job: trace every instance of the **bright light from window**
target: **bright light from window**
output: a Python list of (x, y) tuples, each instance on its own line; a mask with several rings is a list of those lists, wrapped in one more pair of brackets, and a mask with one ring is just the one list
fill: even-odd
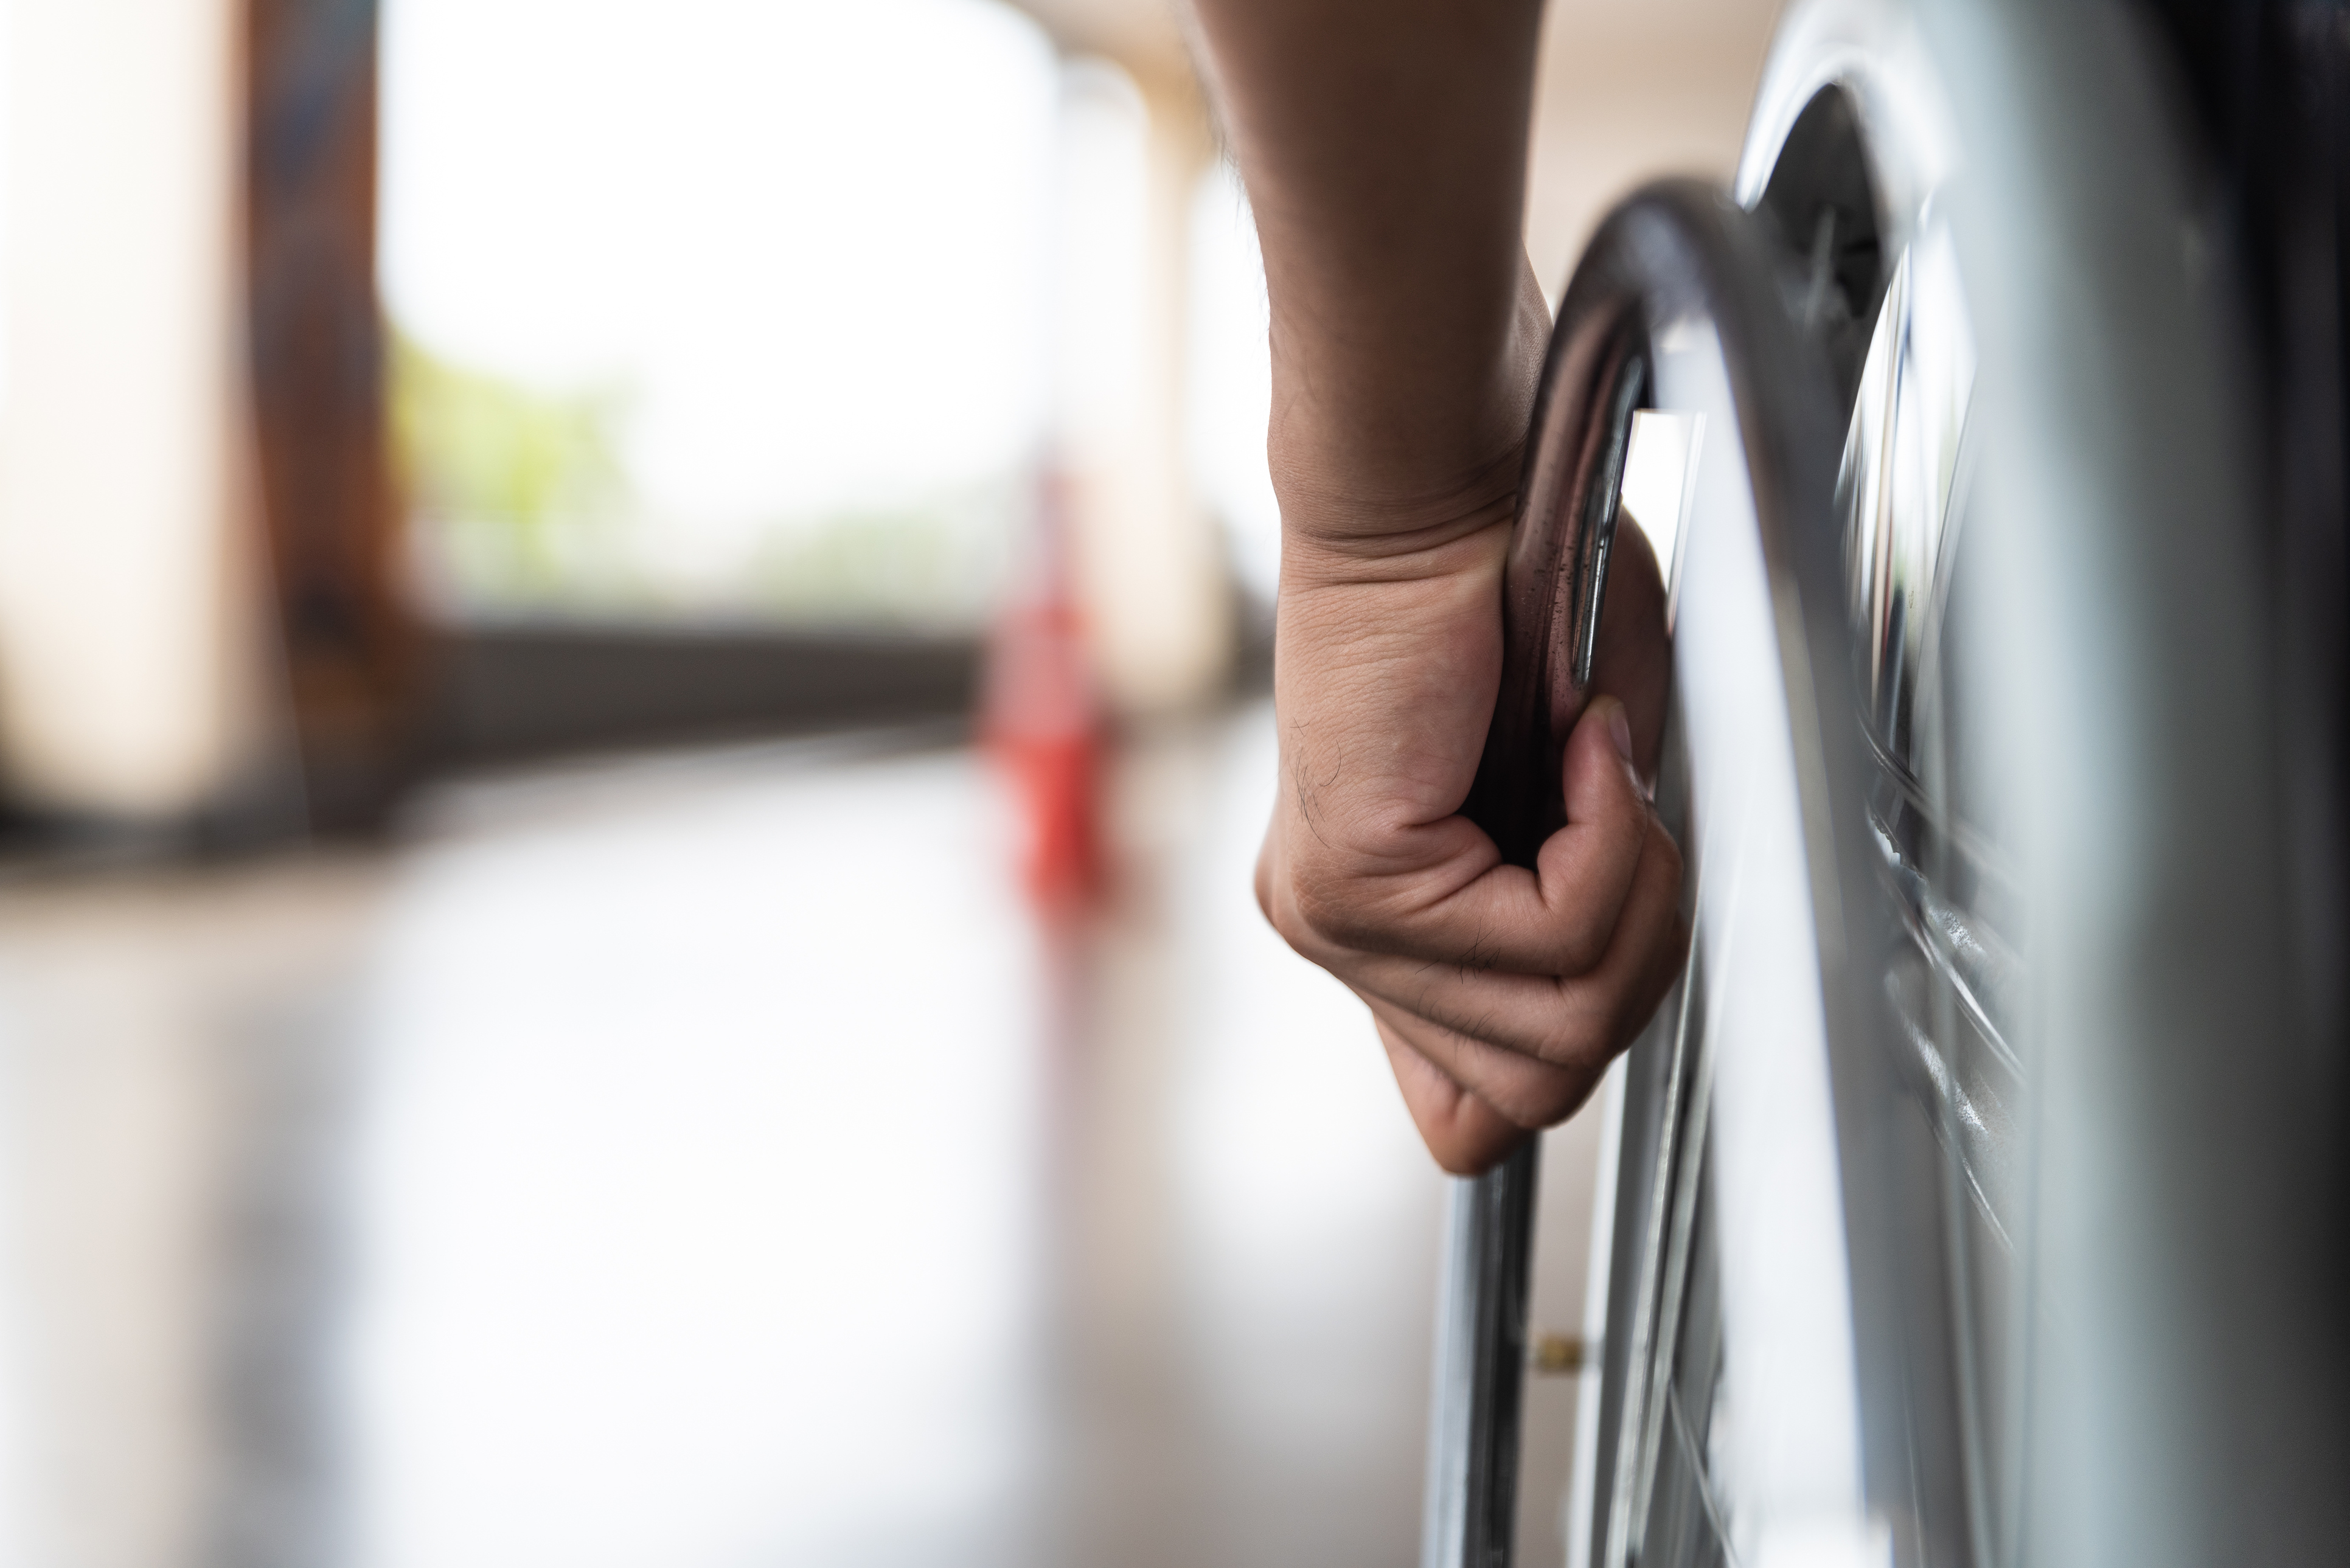
[(1690, 501), (1690, 486), (1702, 424), (1701, 413), (1641, 410), (1634, 412), (1619, 491), (1620, 511), (1646, 533), (1661, 570), (1669, 576), (1674, 566), (1679, 538)]
[(1274, 594), (1279, 566), (1279, 513), (1266, 462), (1266, 435), (1271, 400), (1267, 301), (1262, 256), (1247, 199), (1229, 164), (1220, 163), (1200, 182), (1191, 211), (1192, 330), (1187, 415), (1193, 480), (1201, 500), (1224, 525), (1240, 580), (1268, 602)]
[(1060, 108), (1054, 317), (1049, 327), (1056, 348), (1053, 422), (1055, 437), (1076, 450), (1066, 456), (1096, 459), (1133, 440), (1146, 406), (1149, 238), (1147, 199), (1149, 116), (1142, 96), (1124, 71), (1099, 59), (1079, 59), (1064, 73)]
[(1058, 74), (1051, 48), (1033, 24), (989, 0), (389, 0), (384, 8), (383, 280), (390, 312), (442, 393), (402, 425), (441, 432), (460, 450), (437, 471), (443, 510), (552, 509), (502, 523), (546, 534), (545, 593), (578, 576), (565, 532), (602, 517), (629, 570), (650, 572), (672, 593), (727, 596), (775, 539), (853, 513), (923, 511), (943, 494), (1014, 480), (1040, 438), (1046, 377), (1044, 313)]

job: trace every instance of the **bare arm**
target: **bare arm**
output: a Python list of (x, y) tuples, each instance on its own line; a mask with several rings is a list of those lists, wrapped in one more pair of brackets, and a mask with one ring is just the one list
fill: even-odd
[[(1540, 0), (1202, 0), (1200, 8), (1216, 92), (1258, 217), (1271, 291), (1276, 395), (1272, 444), (1296, 502), (1339, 503), (1311, 524), (1351, 539), (1423, 520), (1408, 513), (1432, 501), (1430, 477), (1514, 486), (1505, 458), (1520, 440), (1548, 325), (1523, 254), (1522, 193)], [(1344, 495), (1329, 493), (1323, 470), (1336, 463), (1347, 476)], [(1363, 518), (1364, 501), (1386, 502), (1399, 515)]]
[[(1461, 1171), (1490, 1165), (1525, 1132), (1569, 1115), (1656, 1005), (1680, 955), (1678, 852), (1648, 809), (1630, 758), (1654, 756), (1662, 680), (1637, 679), (1638, 704), (1596, 699), (1566, 749), (1567, 826), (1544, 846), (1536, 872), (1503, 865), (1491, 840), (1461, 815), (1498, 688), (1501, 656), (1500, 576), (1547, 317), (1522, 251), (1522, 201), (1540, 0), (1195, 0), (1209, 70), (1259, 223), (1272, 306), (1274, 410), (1268, 445), (1284, 525), (1275, 670), (1284, 778), (1257, 878), (1260, 900), (1282, 935), (1368, 1002), (1414, 1119), (1440, 1163)], [(1620, 552), (1609, 619), (1642, 615), (1659, 624), (1609, 628), (1649, 671), (1662, 668), (1654, 561), (1633, 541)]]

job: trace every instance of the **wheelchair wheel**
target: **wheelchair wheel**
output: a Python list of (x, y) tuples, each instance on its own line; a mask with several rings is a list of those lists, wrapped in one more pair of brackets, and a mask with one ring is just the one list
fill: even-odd
[(1689, 974), (1624, 1070), (1614, 1206), (1594, 1244), (1608, 1303), (1596, 1428), (1575, 1480), (1574, 1551), (1589, 1563), (2068, 1564), (2333, 1561), (2347, 1538), (2334, 1064), (2295, 1024), (2266, 579), (2258, 556), (2258, 485), (2226, 298), (2140, 36), (2094, 5), (1821, 0), (1791, 12), (1765, 74), (1738, 192), (1744, 213), (1681, 187), (1644, 192), (1603, 227), (1564, 301), (1536, 437), (1578, 450), (1605, 418), (1590, 347), (1635, 331), (1653, 414), (1680, 421), (1690, 459), (1672, 578), (1677, 711), (1661, 805), (1683, 838), (1695, 940)]

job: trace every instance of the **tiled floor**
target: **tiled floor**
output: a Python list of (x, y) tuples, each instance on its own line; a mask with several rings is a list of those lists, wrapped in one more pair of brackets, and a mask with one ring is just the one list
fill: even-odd
[[(1406, 1563), (1414, 1560), (1440, 1181), (1415, 1144), (1357, 1005), (1263, 929), (1246, 879), (1272, 780), (1270, 718), (1261, 708), (1136, 746), (1118, 769), (1118, 898), (1097, 929), (1066, 940), (1042, 935), (1005, 875), (1003, 803), (970, 752), (849, 740), (574, 767), (442, 792), (388, 853), (23, 883), (0, 893), (0, 1207), (12, 1216), (0, 1368), (0, 1561), (112, 1567), (351, 1563), (374, 1568)], [(1540, 1315), (1578, 1323), (1586, 1135), (1558, 1140)], [(1552, 1560), (1572, 1386), (1537, 1387), (1528, 1561)]]

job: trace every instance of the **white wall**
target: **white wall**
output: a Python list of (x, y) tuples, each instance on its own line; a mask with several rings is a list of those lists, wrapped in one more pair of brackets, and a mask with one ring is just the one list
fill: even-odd
[(1726, 186), (1732, 176), (1761, 66), (1780, 5), (1773, 0), (1549, 0), (1544, 17), (1529, 171), (1527, 224), (1529, 255), (1554, 307), (1590, 234), (1618, 200), (1648, 179), (1690, 174)]
[(0, 85), (0, 762), (12, 794), (56, 808), (130, 817), (171, 817), (203, 805), (240, 770), (254, 742), (262, 683), (252, 628), (260, 625), (238, 319), (239, 6), (223, 0), (12, 0)]

